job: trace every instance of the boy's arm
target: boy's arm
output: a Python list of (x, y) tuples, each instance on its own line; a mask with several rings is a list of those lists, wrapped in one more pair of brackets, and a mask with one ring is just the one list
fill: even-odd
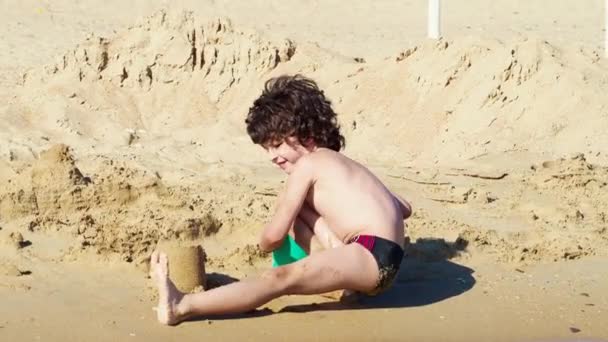
[(410, 217), (412, 213), (412, 209), (411, 204), (404, 199), (400, 196), (394, 193), (392, 193), (401, 210), (403, 214), (403, 219), (406, 219)]
[(286, 188), (280, 201), (277, 205), (276, 211), (269, 224), (267, 224), (262, 233), (259, 245), (262, 250), (268, 252), (272, 251), (280, 247), (291, 226), (298, 214), (301, 208), (310, 187), (313, 183), (313, 177), (312, 166), (306, 158), (301, 158), (287, 180)]

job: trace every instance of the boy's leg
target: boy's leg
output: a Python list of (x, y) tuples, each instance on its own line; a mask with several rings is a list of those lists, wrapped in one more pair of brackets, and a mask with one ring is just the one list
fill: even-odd
[[(294, 240), (310, 255), (326, 249), (339, 247), (344, 245), (331, 231), (325, 220), (312, 209), (307, 208), (308, 210), (304, 209), (304, 213), (301, 211), (292, 228)], [(323, 294), (324, 297), (344, 301), (351, 301), (356, 298), (351, 296), (356, 292), (348, 289), (343, 289)], [(326, 245), (320, 244), (318, 237), (310, 226), (316, 227), (316, 232), (326, 236), (326, 238), (322, 240), (326, 241)], [(328, 240), (327, 235), (331, 234)]]
[(331, 230), (329, 226), (323, 218), (313, 209), (312, 210), (305, 202), (300, 211), (294, 227), (294, 232), (296, 237), (296, 241), (300, 244), (298, 237), (298, 232), (303, 245), (311, 247), (313, 252), (315, 251), (314, 246), (315, 244), (319, 244), (325, 249), (333, 248), (343, 246), (344, 244)]
[(237, 282), (207, 291), (193, 294), (180, 293), (168, 277), (167, 255), (154, 252), (151, 259), (151, 271), (159, 289), (159, 302), (157, 313), (160, 322), (166, 324), (176, 324), (185, 319), (194, 316), (230, 314), (247, 312), (258, 307), (279, 296), (289, 294), (319, 294), (341, 289), (351, 289), (366, 292), (375, 288), (379, 273), (376, 261), (370, 253), (357, 243), (321, 251), (295, 263), (269, 270), (260, 277)]
[(298, 216), (295, 221), (293, 226), (289, 233), (289, 235), (293, 237), (297, 244), (305, 250), (308, 255), (315, 253), (326, 248), (321, 244), (308, 224), (306, 223)]
[[(308, 255), (327, 249), (343, 246), (346, 245), (335, 236), (324, 219), (314, 210), (304, 203), (300, 212), (294, 223), (292, 230), (295, 241), (306, 251)], [(352, 295), (356, 292), (348, 289), (342, 289), (323, 294), (324, 297), (347, 302), (350, 302), (357, 299)]]

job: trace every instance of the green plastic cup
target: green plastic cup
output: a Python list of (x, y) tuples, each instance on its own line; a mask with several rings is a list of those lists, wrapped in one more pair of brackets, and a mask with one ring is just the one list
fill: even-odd
[(277, 267), (289, 264), (305, 258), (307, 254), (296, 242), (292, 237), (288, 235), (284, 240), (282, 246), (272, 252), (272, 256), (273, 262), (272, 266)]

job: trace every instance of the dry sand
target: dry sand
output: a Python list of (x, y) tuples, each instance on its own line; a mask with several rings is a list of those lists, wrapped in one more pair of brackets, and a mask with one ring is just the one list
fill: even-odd
[[(216, 1), (173, 1), (131, 1), (76, 2), (60, 0), (3, 3), (0, 60), (0, 291), (0, 337), (4, 340), (200, 340), (353, 340), (512, 341), (608, 338), (608, 148), (608, 61), (601, 58), (602, 1), (445, 1), (443, 40), (425, 40), (425, 1), (354, 1), (345, 6), (342, 2)], [(159, 240), (204, 247), (206, 260), (207, 286), (214, 287), (253, 274), (270, 265), (269, 257), (254, 248), (259, 229), (269, 217), (284, 177), (246, 137), (243, 117), (267, 78), (286, 73), (302, 73), (317, 80), (333, 101), (347, 140), (346, 154), (367, 163), (390, 187), (412, 201), (415, 211), (406, 231), (412, 242), (396, 285), (384, 296), (362, 299), (360, 306), (344, 307), (323, 296), (294, 296), (273, 301), (254, 315), (189, 322), (172, 329), (155, 323), (154, 292), (146, 275), (147, 259)]]

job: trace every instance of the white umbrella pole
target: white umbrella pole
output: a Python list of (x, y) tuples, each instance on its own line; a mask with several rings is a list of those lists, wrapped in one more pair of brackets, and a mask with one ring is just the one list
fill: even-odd
[(605, 0), (604, 11), (605, 9), (604, 28), (604, 41), (605, 57), (608, 58), (608, 0)]
[[(428, 37), (433, 39), (437, 39), (441, 36), (440, 29), (440, 0), (429, 0), (428, 5)], [(608, 0), (607, 1), (608, 4)]]

